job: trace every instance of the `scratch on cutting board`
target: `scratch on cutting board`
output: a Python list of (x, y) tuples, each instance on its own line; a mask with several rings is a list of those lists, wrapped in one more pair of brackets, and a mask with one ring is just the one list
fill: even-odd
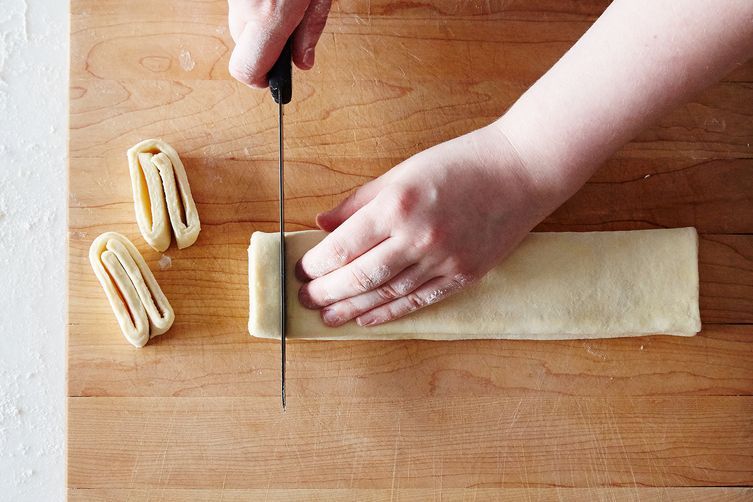
[(227, 462), (226, 460), (224, 467), (224, 473), (222, 485), (221, 487), (220, 500), (219, 502), (222, 502), (224, 498), (224, 492), (226, 484), (228, 470), (227, 469)]
[(392, 477), (390, 499), (391, 501), (395, 500), (396, 490), (399, 486), (399, 480), (396, 488), (397, 475), (397, 467), (398, 461), (399, 445), (401, 438), (401, 417), (402, 413), (399, 411), (397, 419), (398, 419), (397, 426), (397, 433), (395, 439), (394, 447), (393, 464)]
[(444, 471), (444, 454), (441, 454), (440, 459), (440, 463), (439, 484), (439, 491), (438, 493), (440, 501), (442, 499), (443, 487), (444, 475), (443, 477)]
[[(513, 410), (512, 418), (510, 422), (505, 431), (505, 436), (509, 436), (512, 429), (516, 423), (518, 419), (520, 414), (520, 410), (525, 397), (521, 397), (514, 411)], [(501, 415), (500, 418), (501, 421)]]
[(593, 347), (590, 343), (586, 342), (583, 343), (585, 350), (590, 354), (603, 360), (607, 360), (607, 356), (604, 352), (594, 349)]
[(299, 449), (297, 445), (298, 443), (292, 435), (292, 431), (288, 429), (288, 443), (295, 453), (298, 464), (301, 470), (305, 469), (306, 465), (303, 461)]
[[(175, 421), (176, 408), (173, 407), (171, 415), (169, 421), (166, 434), (166, 442), (164, 450), (162, 454), (160, 469), (160, 473), (158, 483), (159, 486), (162, 486), (162, 479), (167, 455), (169, 448)], [(170, 475), (168, 473), (168, 477), (166, 483), (169, 479)]]
[(407, 54), (417, 62), (420, 63), (422, 63), (422, 59), (417, 55), (409, 51), (407, 51)]
[(609, 423), (615, 434), (618, 439), (620, 446), (626, 462), (630, 471), (633, 483), (633, 487), (638, 487), (638, 485), (633, 468), (631, 460), (623, 439), (623, 436), (619, 427), (619, 424), (615, 417), (613, 409), (611, 405), (607, 404), (609, 415)]
[(149, 425), (149, 417), (144, 422), (142, 432), (139, 436), (139, 440), (138, 445), (136, 449), (136, 459), (135, 459), (131, 474), (131, 478), (129, 482), (129, 489), (133, 488), (135, 481), (136, 475), (138, 472), (141, 455), (143, 448), (145, 433)]
[[(280, 438), (282, 433), (282, 429), (284, 417), (285, 416), (281, 414), (274, 425), (274, 429), (276, 433), (272, 455), (272, 458), (276, 458), (279, 450), (280, 442)], [(267, 480), (264, 500), (267, 501), (269, 497), (269, 491), (270, 491), (272, 475), (274, 471), (273, 469), (267, 469)]]
[[(354, 483), (355, 479), (361, 479), (355, 475), (360, 474), (363, 464), (363, 457), (366, 450), (363, 448), (355, 448), (355, 459), (351, 463), (351, 474), (349, 482), (349, 488), (354, 488)], [(317, 439), (317, 446), (319, 442)]]
[(522, 443), (521, 446), (522, 454), (522, 458), (523, 476), (524, 487), (529, 489), (530, 485), (529, 478), (527, 468), (528, 461), (524, 443)]
[(364, 46), (360, 46), (360, 49), (368, 55), (372, 59), (376, 59), (374, 53), (365, 47)]
[[(576, 398), (575, 402), (577, 410), (582, 422), (584, 431), (591, 433), (592, 441), (593, 444), (596, 449), (595, 453), (601, 453), (598, 448), (598, 441), (593, 432), (592, 423), (589, 418), (589, 413), (584, 411), (580, 400)], [(592, 481), (591, 478), (594, 477), (598, 478), (598, 474), (595, 470), (594, 462), (588, 462), (589, 474), (586, 479), (587, 485), (590, 489)], [(594, 485), (599, 485), (600, 481), (597, 479)]]

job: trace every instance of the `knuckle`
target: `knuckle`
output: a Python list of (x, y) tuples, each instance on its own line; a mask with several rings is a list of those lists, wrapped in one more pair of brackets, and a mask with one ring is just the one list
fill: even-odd
[(354, 266), (350, 268), (351, 282), (355, 290), (362, 293), (369, 291), (374, 287), (374, 283), (370, 276), (363, 271), (360, 267)]
[(382, 300), (392, 300), (398, 298), (400, 295), (394, 286), (388, 283), (383, 285), (376, 289), (376, 292)]
[(417, 234), (414, 240), (414, 247), (423, 254), (443, 244), (446, 238), (446, 232), (437, 226), (433, 225), (430, 225), (421, 232)]
[(415, 288), (417, 282), (413, 279), (408, 277), (396, 280), (393, 287), (393, 288), (397, 295), (398, 296), (404, 296)]
[(405, 298), (407, 302), (407, 312), (411, 312), (415, 310), (419, 309), (425, 305), (425, 301), (416, 293), (411, 293), (407, 295), (406, 294)]
[(437, 245), (441, 244), (446, 241), (447, 237), (447, 231), (439, 226), (437, 225), (430, 225), (426, 231), (426, 235), (425, 239), (433, 245)]
[(420, 195), (416, 189), (412, 188), (401, 188), (396, 190), (395, 190), (393, 195), (394, 199), (392, 202), (394, 212), (396, 217), (402, 219), (413, 213), (419, 200)]
[(450, 280), (450, 281), (447, 287), (447, 293), (450, 294), (459, 290), (463, 288), (463, 284), (454, 277)]
[(465, 287), (475, 282), (476, 282), (477, 278), (475, 274), (468, 272), (459, 272), (454, 275), (452, 279), (454, 283), (458, 285), (459, 289)]
[(334, 256), (335, 263), (339, 265), (345, 264), (350, 261), (350, 257), (348, 252), (341, 242), (337, 238), (333, 238), (331, 242), (331, 249)]
[(445, 262), (445, 266), (446, 266), (448, 270), (453, 272), (461, 270), (464, 266), (464, 260), (460, 257), (456, 255), (451, 255), (446, 258)]

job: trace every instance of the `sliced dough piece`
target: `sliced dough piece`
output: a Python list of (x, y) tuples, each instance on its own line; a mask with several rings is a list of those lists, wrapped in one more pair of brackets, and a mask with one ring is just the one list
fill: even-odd
[(161, 252), (168, 248), (171, 240), (170, 227), (175, 235), (178, 247), (182, 249), (191, 245), (197, 240), (200, 229), (200, 221), (183, 163), (174, 148), (165, 142), (157, 139), (147, 139), (129, 149), (127, 153), (132, 186), (137, 223), (144, 239), (154, 249)]
[(113, 232), (106, 232), (97, 237), (90, 246), (89, 259), (92, 267), (108, 299), (124, 337), (134, 346), (143, 347), (150, 338), (163, 334), (171, 327), (174, 320), (174, 313), (172, 308), (142, 256), (134, 245), (123, 235)]
[[(697, 234), (694, 228), (679, 229), (575, 233), (531, 233), (510, 257), (467, 290), (398, 320), (375, 327), (361, 328), (352, 322), (337, 328), (326, 327), (320, 320), (319, 312), (302, 308), (296, 296), (301, 283), (295, 278), (294, 267), (297, 260), (326, 235), (320, 231), (286, 233), (288, 293), (288, 337), (302, 339), (423, 339), (446, 340), (469, 339), (584, 339), (661, 334), (691, 336), (700, 330)], [(279, 339), (279, 315), (278, 234), (257, 232), (252, 235), (249, 250), (250, 317), (249, 332), (256, 337)]]

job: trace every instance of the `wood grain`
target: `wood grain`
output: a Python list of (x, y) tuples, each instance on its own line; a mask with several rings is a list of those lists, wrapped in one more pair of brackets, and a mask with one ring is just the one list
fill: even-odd
[[(377, 159), (388, 163), (381, 168), (386, 169), (410, 155), (437, 143), (489, 123), (514, 102), (525, 88), (512, 86), (505, 80), (480, 82), (471, 86), (463, 80), (388, 83), (383, 80), (369, 80), (334, 99), (320, 89), (337, 83), (317, 82), (307, 79), (296, 85), (296, 100), (289, 105), (286, 129), (290, 131), (287, 145), (290, 160), (313, 160), (310, 151), (314, 148), (323, 159)], [(73, 79), (71, 93), (72, 106), (71, 127), (82, 132), (71, 138), (71, 155), (76, 157), (111, 158), (146, 134), (179, 144), (187, 157), (272, 161), (275, 157), (276, 110), (266, 93), (249, 89), (230, 81), (152, 80), (105, 81)], [(753, 103), (753, 84), (729, 82), (708, 90), (660, 121), (658, 125), (642, 134), (619, 154), (618, 158), (639, 159), (647, 163), (639, 177), (661, 170), (668, 171), (699, 164), (705, 159), (753, 158), (753, 151), (749, 145), (753, 119), (753, 106), (738, 103)], [(683, 165), (663, 166), (656, 159), (684, 161)], [(679, 148), (685, 150), (679, 155), (670, 152)]]
[[(145, 137), (160, 137), (177, 147), (184, 159), (204, 222), (227, 222), (273, 214), (275, 193), (272, 181), (276, 164), (276, 113), (265, 93), (254, 92), (229, 82), (175, 82), (171, 81), (93, 82), (73, 81), (71, 155), (79, 176), (71, 177), (71, 226), (76, 229), (83, 224), (80, 212), (104, 206), (131, 222), (128, 174), (123, 151)], [(375, 83), (362, 86), (359, 94), (343, 97), (334, 109), (326, 94), (315, 93), (312, 86), (300, 92), (312, 92), (310, 99), (302, 97), (287, 122), (287, 149), (291, 222), (313, 226), (313, 216), (344, 197), (348, 191), (381, 174), (411, 154), (489, 122), (508, 105), (485, 107), (488, 94), (462, 92), (466, 84), (442, 82), (420, 86), (417, 97), (401, 88)], [(746, 143), (740, 153), (734, 143), (749, 142), (753, 129), (753, 107), (747, 117), (749, 126), (730, 126), (730, 130), (743, 131), (748, 139), (729, 134), (669, 126), (644, 133), (658, 136), (650, 141), (639, 139), (613, 159), (576, 195), (541, 225), (540, 229), (581, 230), (695, 226), (703, 233), (753, 233), (753, 158), (730, 159), (734, 155), (753, 155)], [(726, 99), (753, 102), (752, 88)], [(520, 91), (508, 90), (505, 103), (512, 102)], [(709, 111), (687, 120), (707, 120), (703, 116), (720, 114)], [(675, 156), (667, 151), (684, 149)], [(413, 131), (406, 142), (405, 130)]]
[(391, 502), (395, 500), (406, 502), (422, 502), (428, 500), (489, 502), (502, 500), (512, 502), (648, 502), (655, 501), (670, 502), (674, 501), (689, 502), (748, 502), (753, 495), (753, 490), (745, 488), (613, 488), (552, 488), (530, 489), (513, 488), (423, 489), (328, 489), (324, 490), (308, 489), (146, 489), (69, 489), (69, 500), (79, 502), (122, 502), (137, 500), (147, 502), (237, 502), (253, 500), (299, 502), (343, 502), (355, 500), (366, 502)]
[[(71, 0), (69, 262), (69, 499), (74, 500), (502, 500), (751, 500), (753, 479), (753, 63), (749, 62), (662, 119), (617, 153), (574, 197), (537, 227), (544, 231), (583, 231), (696, 226), (700, 232), (701, 307), (704, 332), (693, 338), (656, 337), (586, 341), (359, 342), (295, 343), (289, 346), (289, 411), (279, 412), (278, 345), (250, 338), (246, 332), (248, 302), (246, 248), (251, 231), (276, 229), (276, 109), (267, 92), (251, 90), (231, 80), (226, 70), (232, 43), (226, 27), (226, 0)], [(609, 3), (605, 0), (493, 0), (488, 2), (365, 0), (335, 1), (312, 71), (296, 73), (294, 99), (286, 111), (287, 228), (312, 229), (315, 214), (416, 152), (486, 124), (500, 115), (578, 39)], [(161, 137), (177, 148), (186, 166), (203, 227), (197, 244), (185, 250), (169, 249), (170, 268), (159, 268), (160, 255), (143, 244), (134, 220), (125, 150), (146, 137)], [(138, 351), (124, 343), (85, 256), (91, 240), (103, 231), (119, 231), (131, 238), (146, 258), (176, 311), (174, 329)]]
[[(304, 398), (392, 398), (397, 403), (424, 397), (579, 396), (753, 395), (753, 337), (748, 326), (709, 327), (695, 338), (653, 337), (612, 340), (534, 342), (530, 341), (475, 341), (462, 343), (415, 341), (385, 342), (296, 342), (289, 345), (288, 387), (291, 394)], [(279, 377), (278, 344), (248, 338), (241, 321), (236, 327), (218, 325), (212, 330), (197, 328), (196, 323), (183, 321), (178, 314), (176, 325), (170, 332), (139, 351), (124, 343), (116, 327), (85, 332), (80, 325), (71, 327), (69, 394), (73, 396), (139, 396), (152, 397), (190, 396), (267, 397), (272, 400), (278, 395)]]
[[(281, 414), (277, 400), (266, 398), (70, 398), (69, 455), (76, 461), (69, 466), (69, 487), (124, 488), (135, 486), (154, 488), (328, 488), (533, 487), (746, 485), (753, 482), (753, 445), (749, 431), (753, 397), (581, 398), (426, 398), (402, 401), (398, 407), (393, 399), (365, 399), (354, 396), (346, 400), (302, 397), (291, 393), (287, 413)], [(269, 468), (275, 465), (286, 467), (281, 471)]]

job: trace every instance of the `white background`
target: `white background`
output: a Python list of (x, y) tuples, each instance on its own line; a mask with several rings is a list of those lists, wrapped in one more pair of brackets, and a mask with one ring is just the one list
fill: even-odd
[(63, 0), (0, 0), (0, 501), (56, 501), (65, 499), (65, 307), (67, 156), (68, 2)]

